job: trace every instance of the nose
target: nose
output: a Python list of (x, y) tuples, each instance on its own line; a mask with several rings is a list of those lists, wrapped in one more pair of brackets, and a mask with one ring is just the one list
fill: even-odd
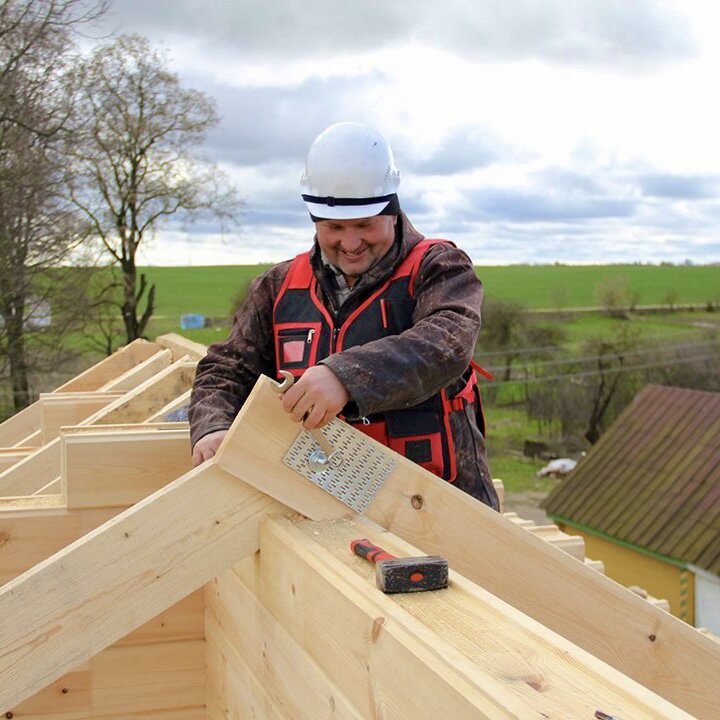
[(362, 249), (364, 242), (360, 234), (351, 233), (342, 238), (341, 245), (341, 249), (345, 252), (351, 253), (356, 252)]

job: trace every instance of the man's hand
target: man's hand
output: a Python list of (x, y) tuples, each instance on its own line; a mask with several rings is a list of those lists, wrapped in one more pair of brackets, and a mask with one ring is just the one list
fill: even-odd
[(219, 430), (208, 434), (204, 436), (195, 444), (192, 454), (192, 462), (194, 467), (211, 458), (215, 455), (220, 445), (227, 434), (228, 430)]
[(283, 409), (290, 414), (293, 421), (298, 422), (303, 422), (303, 427), (307, 430), (319, 428), (325, 425), (335, 417), (350, 399), (348, 391), (332, 370), (322, 365), (318, 365), (309, 368), (305, 371), (299, 380), (280, 397)]

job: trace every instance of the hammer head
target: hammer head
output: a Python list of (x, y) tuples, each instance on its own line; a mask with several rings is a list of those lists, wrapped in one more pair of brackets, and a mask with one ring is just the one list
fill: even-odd
[(448, 586), (448, 562), (445, 558), (437, 556), (425, 556), (414, 558), (397, 558), (376, 562), (376, 579), (378, 588), (386, 593), (401, 593), (440, 589)]

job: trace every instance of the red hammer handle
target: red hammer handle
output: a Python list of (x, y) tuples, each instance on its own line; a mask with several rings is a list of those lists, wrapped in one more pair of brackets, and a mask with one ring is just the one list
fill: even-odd
[(351, 541), (350, 549), (357, 555), (374, 563), (386, 560), (396, 559), (396, 557), (388, 553), (380, 547), (373, 544), (370, 540), (364, 538)]

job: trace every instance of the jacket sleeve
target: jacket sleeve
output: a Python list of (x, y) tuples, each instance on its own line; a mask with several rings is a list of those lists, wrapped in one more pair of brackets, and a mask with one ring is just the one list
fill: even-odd
[(397, 335), (387, 337), (337, 353), (321, 361), (340, 378), (352, 398), (348, 407), (351, 419), (369, 414), (414, 406), (460, 377), (472, 358), (480, 327), (480, 313), (483, 289), (469, 257), (462, 251), (450, 245), (436, 245), (429, 250), (423, 259), (415, 283), (415, 305), (412, 327)]
[(198, 364), (189, 411), (192, 447), (202, 437), (214, 431), (228, 429), (247, 398), (260, 374), (275, 376), (274, 343), (272, 327), (273, 304), (289, 264), (285, 263), (275, 267), (251, 283), (246, 301), (234, 316), (233, 327), (227, 340), (211, 345), (206, 356)]

